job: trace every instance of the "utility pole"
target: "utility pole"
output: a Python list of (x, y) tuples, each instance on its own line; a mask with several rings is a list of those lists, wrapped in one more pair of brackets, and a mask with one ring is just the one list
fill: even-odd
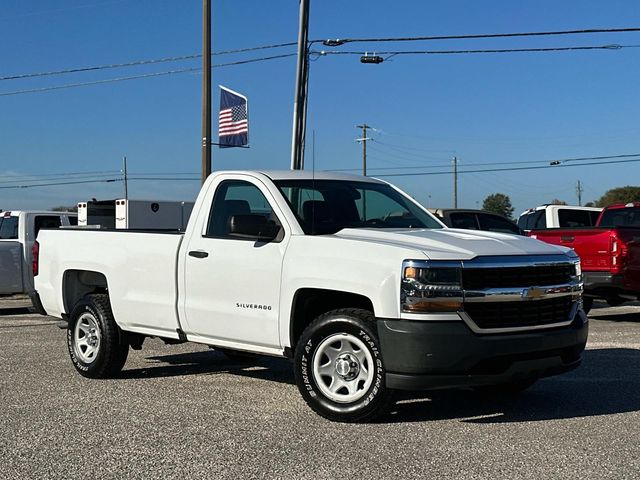
[(202, 147), (202, 163), (201, 180), (203, 184), (211, 173), (211, 70), (211, 0), (203, 0), (203, 46), (202, 57), (203, 61), (202, 68)]
[(458, 208), (458, 175), (457, 166), (458, 162), (456, 156), (454, 156), (453, 159), (453, 169), (454, 185), (453, 204), (454, 202), (453, 208)]
[(123, 172), (124, 188), (124, 192), (125, 200), (128, 200), (128, 180), (127, 163), (127, 159), (125, 155), (123, 158)]
[(365, 124), (355, 126), (362, 129), (362, 137), (355, 141), (362, 142), (363, 148), (363, 176), (367, 176), (367, 152), (366, 148), (367, 140), (371, 140), (367, 136), (367, 128), (373, 128)]
[(297, 56), (297, 69), (294, 102), (292, 136), (291, 163), (291, 170), (300, 170), (304, 168), (304, 143), (306, 123), (306, 110), (308, 83), (308, 35), (309, 13), (309, 0), (300, 0), (298, 45)]
[(583, 188), (579, 179), (577, 182), (576, 189), (576, 191), (578, 199), (578, 202), (579, 206), (582, 206), (582, 193), (584, 189)]

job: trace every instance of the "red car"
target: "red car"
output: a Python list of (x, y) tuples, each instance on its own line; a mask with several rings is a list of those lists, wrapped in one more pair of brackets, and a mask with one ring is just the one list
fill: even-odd
[(584, 294), (584, 308), (587, 312), (591, 307), (594, 298), (604, 298), (610, 306), (615, 306), (627, 301), (640, 299), (640, 202), (632, 203), (611, 205), (603, 210), (594, 227), (545, 229), (531, 231), (530, 236), (549, 243), (573, 248), (580, 256), (585, 287)]

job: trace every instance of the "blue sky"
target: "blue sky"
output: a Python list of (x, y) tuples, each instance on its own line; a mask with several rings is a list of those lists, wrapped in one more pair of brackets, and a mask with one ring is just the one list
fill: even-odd
[[(321, 56), (311, 63), (308, 132), (307, 168), (312, 166), (311, 135), (316, 131), (315, 164), (317, 169), (361, 168), (361, 150), (355, 125), (365, 122), (377, 128), (369, 149), (369, 169), (392, 167), (447, 165), (456, 154), (462, 171), (475, 163), (531, 161), (640, 152), (638, 133), (640, 48), (609, 51), (394, 57), (380, 65), (362, 65), (355, 56)], [(120, 170), (122, 156), (127, 155), (131, 173), (200, 172), (200, 74), (184, 74), (37, 93), (0, 97), (0, 186), (19, 175)], [(0, 76), (200, 53), (201, 47), (201, 0), (4, 0), (0, 5)], [(579, 0), (553, 1), (406, 1), (402, 2), (311, 0), (311, 38), (412, 36), (640, 26), (640, 4), (633, 0), (608, 2)], [(289, 167), (295, 57), (213, 70), (213, 81), (249, 96), (251, 149), (213, 151), (213, 169), (272, 169)], [(639, 163), (524, 171), (462, 174), (459, 183), (459, 207), (475, 208), (490, 193), (501, 192), (509, 194), (517, 211), (558, 198), (576, 204), (575, 181), (584, 184), (583, 201), (593, 200), (612, 187), (637, 183)], [(213, 0), (213, 51), (296, 41), (298, 1)], [(405, 44), (360, 44), (345, 46), (341, 50), (454, 49), (507, 48), (617, 44), (640, 45), (640, 33), (561, 37), (443, 41)], [(0, 190), (0, 209), (45, 208), (89, 199), (122, 197), (121, 183)], [(0, 93), (200, 66), (199, 60), (29, 79), (0, 81)], [(389, 178), (426, 205), (448, 207), (453, 203), (451, 175)], [(194, 199), (199, 182), (139, 181), (130, 183), (131, 198)], [(216, 63), (296, 51), (293, 47), (264, 52), (214, 57)]]

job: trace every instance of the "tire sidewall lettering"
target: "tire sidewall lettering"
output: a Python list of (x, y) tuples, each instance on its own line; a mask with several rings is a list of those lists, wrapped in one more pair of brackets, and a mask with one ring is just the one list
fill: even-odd
[[(316, 330), (311, 332), (309, 338), (305, 339), (302, 353), (298, 357), (296, 365), (298, 384), (301, 393), (306, 400), (311, 402), (314, 409), (329, 410), (334, 414), (351, 415), (375, 408), (381, 399), (381, 393), (384, 389), (384, 367), (376, 337), (349, 318), (343, 318), (330, 319)], [(313, 374), (313, 360), (315, 353), (315, 349), (327, 337), (338, 333), (348, 333), (360, 339), (366, 345), (374, 360), (374, 379), (367, 393), (355, 402), (343, 404), (334, 401), (328, 398), (320, 391)]]

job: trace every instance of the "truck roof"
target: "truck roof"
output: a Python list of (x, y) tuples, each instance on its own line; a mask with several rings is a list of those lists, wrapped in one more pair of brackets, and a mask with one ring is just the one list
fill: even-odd
[(568, 205), (548, 204), (544, 204), (539, 206), (528, 209), (521, 213), (520, 216), (534, 212), (539, 210), (554, 209), (567, 209), (589, 211), (600, 211), (603, 209), (600, 207), (591, 207)]
[[(349, 174), (337, 172), (327, 171), (297, 170), (266, 170), (255, 172), (263, 174), (274, 180), (331, 180), (354, 181), (385, 184), (387, 182), (366, 176)], [(245, 172), (224, 172), (227, 173), (247, 173)]]
[(640, 207), (640, 202), (628, 202), (630, 203), (622, 204), (613, 204), (606, 207), (605, 206), (605, 210), (616, 209), (631, 208), (635, 208)]

